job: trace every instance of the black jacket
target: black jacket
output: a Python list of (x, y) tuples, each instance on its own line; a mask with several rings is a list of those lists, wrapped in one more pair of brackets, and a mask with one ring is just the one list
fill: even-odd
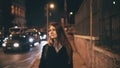
[(42, 55), (41, 59), (40, 60), (39, 68), (73, 68), (72, 63), (70, 64), (68, 64), (68, 57), (67, 52), (65, 47), (63, 46), (58, 53), (56, 52), (54, 47), (52, 46), (45, 45), (43, 48)]

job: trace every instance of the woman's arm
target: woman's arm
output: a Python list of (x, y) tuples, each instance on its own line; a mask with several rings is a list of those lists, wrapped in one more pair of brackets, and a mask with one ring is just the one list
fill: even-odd
[(48, 45), (44, 45), (46, 46), (43, 46), (42, 53), (42, 55), (40, 59), (39, 68), (45, 68), (46, 64), (46, 58), (45, 60), (47, 52), (48, 47), (47, 49)]

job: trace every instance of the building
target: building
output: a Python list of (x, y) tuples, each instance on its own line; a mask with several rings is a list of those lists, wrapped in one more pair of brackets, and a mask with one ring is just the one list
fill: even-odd
[(8, 33), (8, 29), (13, 26), (17, 25), (18, 26), (23, 26), (21, 27), (25, 26), (26, 22), (25, 15), (26, 9), (25, 5), (25, 1), (23, 0), (0, 0), (0, 26), (1, 24), (3, 28), (4, 27), (5, 30), (5, 34)]

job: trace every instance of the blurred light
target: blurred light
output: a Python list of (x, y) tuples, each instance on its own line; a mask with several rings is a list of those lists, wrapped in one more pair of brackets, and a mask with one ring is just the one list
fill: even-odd
[(12, 34), (8, 35), (11, 37), (12, 37)]
[(46, 39), (47, 37), (47, 35), (43, 35), (43, 38), (41, 39)]
[(6, 42), (6, 41), (8, 38), (9, 37), (5, 37), (3, 41)]
[(113, 5), (114, 4), (117, 2), (113, 1)]
[(53, 8), (56, 6), (54, 4), (50, 4), (50, 8), (54, 9)]
[(19, 47), (19, 43), (14, 43), (14, 45), (13, 43), (14, 47)]
[(34, 43), (34, 47), (35, 46), (39, 45), (39, 42)]
[(13, 27), (16, 28), (18, 28), (18, 26)]
[(29, 46), (32, 47), (32, 45)]
[(73, 12), (70, 12), (70, 15), (73, 15)]
[(40, 37), (41, 41), (43, 39), (41, 35)]
[(38, 32), (40, 36), (41, 33), (42, 32)]
[(27, 36), (24, 35), (23, 37), (25, 38)]
[(5, 47), (6, 47), (6, 43), (3, 43), (2, 46)]
[(33, 38), (29, 38), (29, 42), (33, 42), (34, 39)]

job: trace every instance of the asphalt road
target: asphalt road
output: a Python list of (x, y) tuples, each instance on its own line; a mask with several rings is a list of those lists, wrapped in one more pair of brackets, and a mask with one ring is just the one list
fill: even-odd
[(31, 64), (32, 65), (36, 58), (37, 57), (39, 56), (40, 58), (41, 51), (43, 50), (41, 50), (43, 46), (43, 44), (47, 43), (45, 42), (41, 42), (41, 44), (35, 47), (31, 48), (29, 52), (15, 53), (4, 53), (2, 50), (2, 48), (0, 48), (0, 68), (30, 68)]

